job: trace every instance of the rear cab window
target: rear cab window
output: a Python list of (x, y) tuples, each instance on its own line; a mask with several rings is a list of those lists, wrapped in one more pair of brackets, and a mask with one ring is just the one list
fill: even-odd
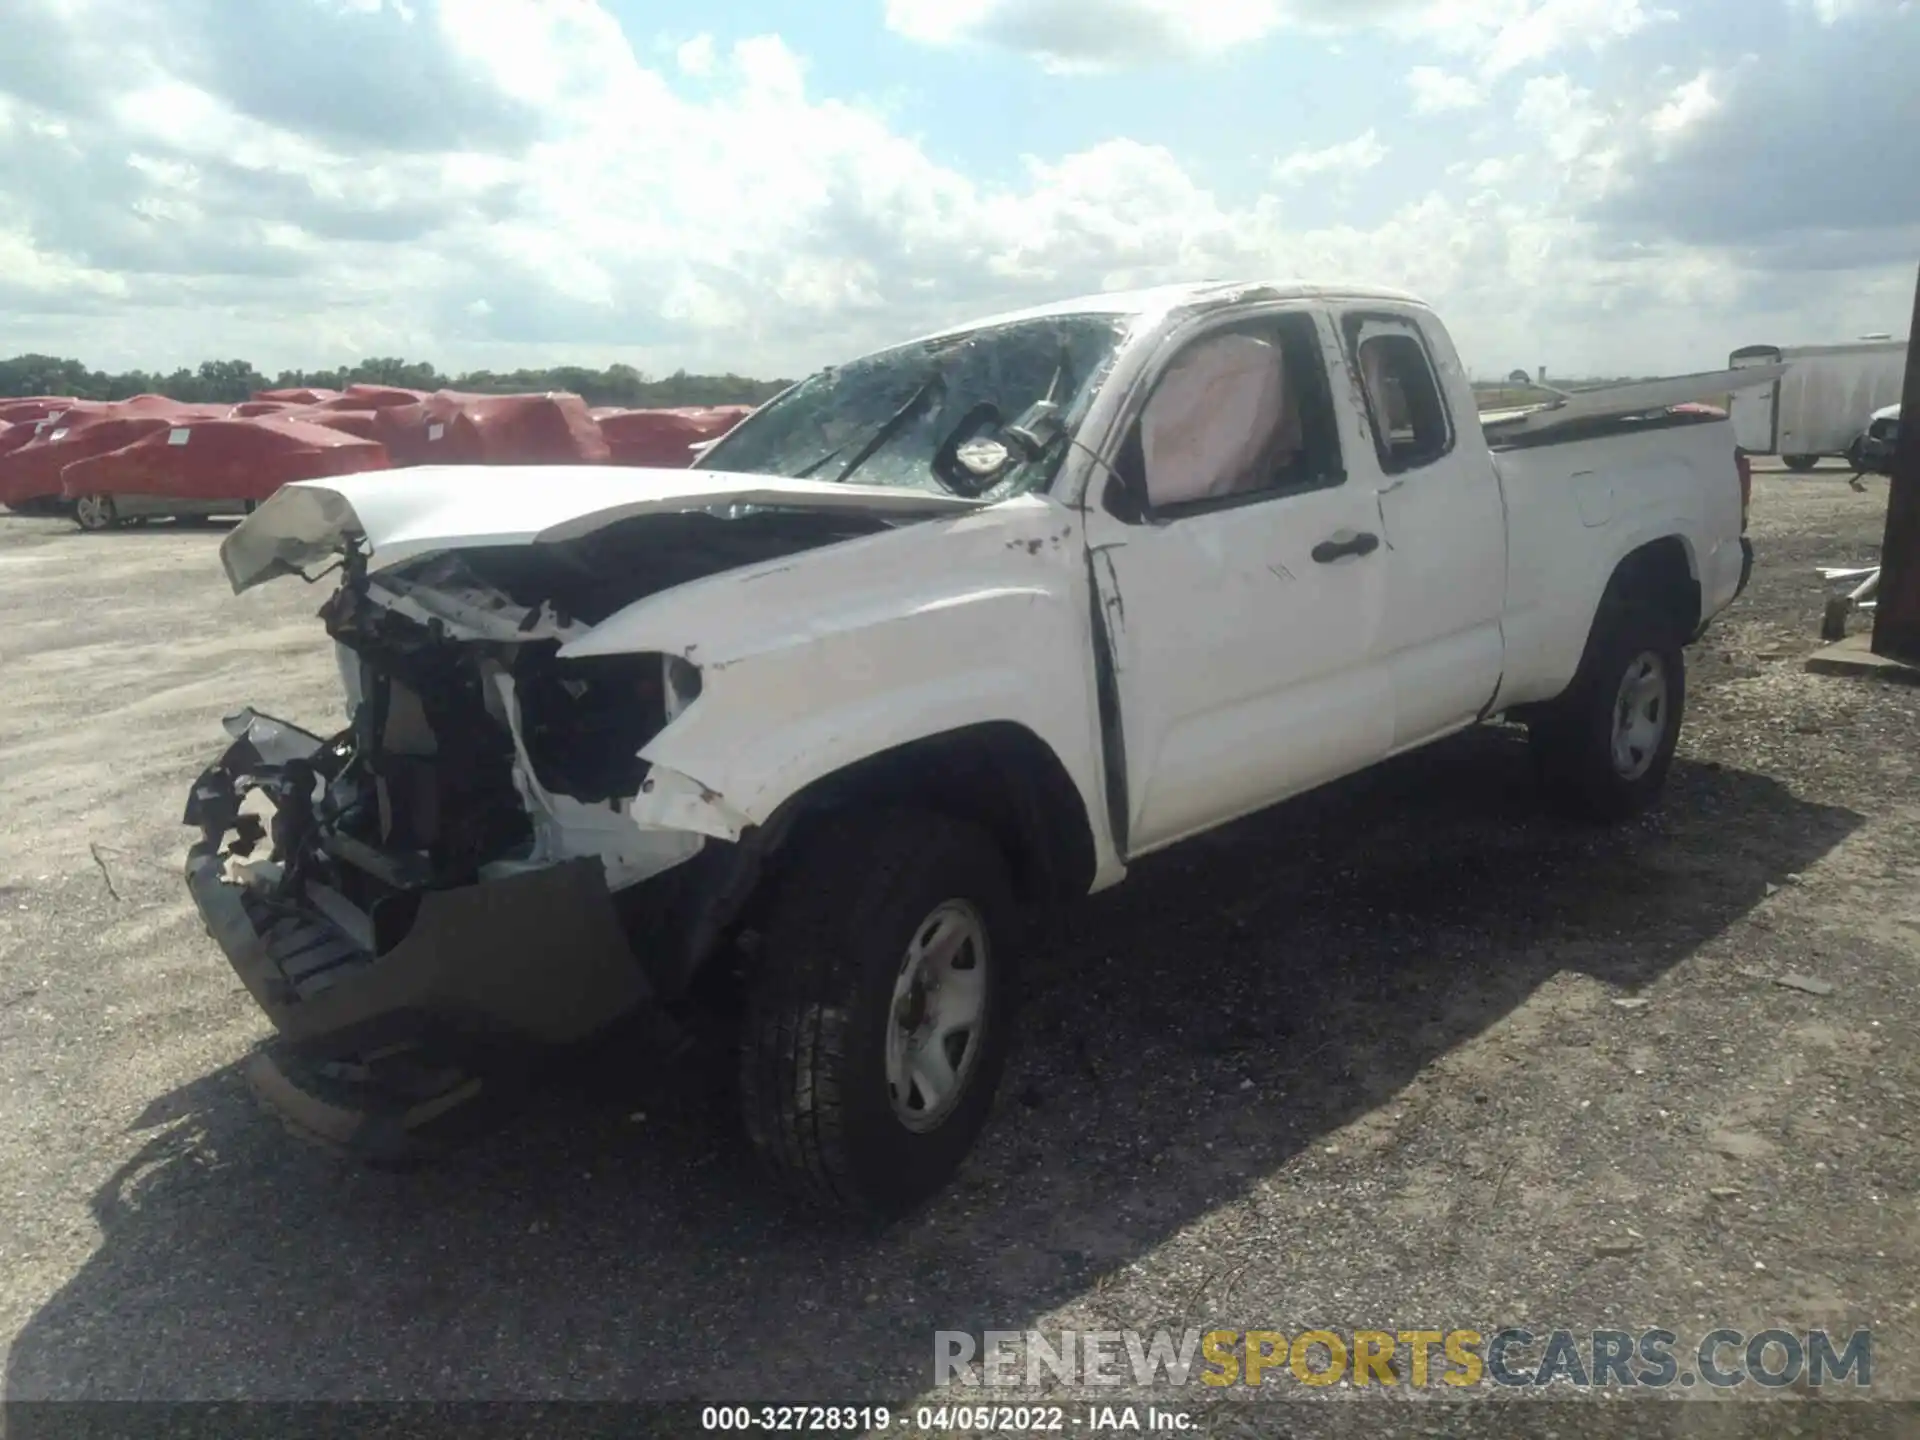
[(1429, 349), (1417, 325), (1407, 317), (1359, 312), (1346, 317), (1343, 326), (1348, 358), (1360, 380), (1381, 469), (1388, 474), (1403, 474), (1433, 464), (1452, 452), (1456, 436)]

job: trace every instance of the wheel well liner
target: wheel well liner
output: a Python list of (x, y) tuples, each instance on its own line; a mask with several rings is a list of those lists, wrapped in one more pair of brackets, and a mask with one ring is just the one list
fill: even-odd
[(1057, 754), (1031, 730), (1014, 722), (991, 722), (944, 732), (877, 753), (817, 780), (781, 804), (768, 820), (733, 844), (711, 843), (693, 860), (616, 897), (632, 933), (654, 933), (663, 943), (648, 948), (645, 962), (656, 989), (669, 999), (682, 995), (730, 934), (757, 927), (770, 884), (825, 819), (857, 806), (920, 807), (969, 821), (987, 830), (1006, 858), (1019, 900), (1030, 904), (1078, 898), (1090, 891), (1098, 867), (1094, 834), (1084, 801)]
[(1007, 859), (1020, 899), (1031, 902), (1072, 899), (1088, 893), (1097, 867), (1094, 833), (1083, 798), (1056, 753), (1031, 730), (1015, 722), (990, 722), (944, 732), (874, 754), (817, 781), (780, 807), (793, 813), (794, 825), (780, 845), (783, 850), (808, 829), (811, 816), (855, 805), (919, 806), (976, 823), (992, 835)]
[(1642, 545), (1621, 559), (1610, 578), (1599, 609), (1603, 615), (1609, 608), (1634, 601), (1642, 602), (1656, 612), (1672, 618), (1683, 641), (1690, 641), (1700, 629), (1702, 605), (1700, 584), (1694, 573), (1685, 542), (1679, 536), (1667, 536)]

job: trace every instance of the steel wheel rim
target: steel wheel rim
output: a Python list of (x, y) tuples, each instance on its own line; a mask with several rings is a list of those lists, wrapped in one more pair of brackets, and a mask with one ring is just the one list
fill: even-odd
[(1667, 670), (1662, 658), (1653, 652), (1642, 652), (1627, 666), (1616, 695), (1612, 722), (1611, 755), (1614, 769), (1621, 778), (1630, 781), (1641, 779), (1653, 766), (1667, 733), (1670, 706)]
[(907, 1129), (921, 1133), (937, 1128), (954, 1111), (979, 1065), (987, 1021), (990, 950), (984, 918), (971, 902), (955, 899), (936, 906), (916, 928), (904, 954), (887, 1015), (886, 1077), (893, 1113)]
[(84, 495), (76, 501), (75, 512), (76, 518), (83, 529), (94, 530), (107, 528), (112, 519), (108, 498), (98, 495)]

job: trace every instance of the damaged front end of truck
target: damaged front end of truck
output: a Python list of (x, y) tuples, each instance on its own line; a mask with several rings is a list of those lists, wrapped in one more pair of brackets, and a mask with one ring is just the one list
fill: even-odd
[[(390, 524), (389, 564), (371, 566), (367, 527), (333, 489), (288, 488), (231, 535), (224, 556), (236, 590), (302, 568), (330, 546), (341, 581), (319, 613), (338, 653), (349, 724), (325, 736), (251, 709), (228, 719), (229, 747), (193, 784), (183, 820), (200, 833), (186, 860), (186, 881), (206, 927), (279, 1033), (250, 1063), (251, 1083), (300, 1132), (374, 1159), (401, 1159), (477, 1112), (536, 1056), (582, 1041), (639, 1012), (658, 1021), (646, 1038), (663, 1044), (679, 1035), (655, 1001), (678, 999), (752, 891), (765, 834), (686, 777), (652, 767), (640, 752), (700, 696), (701, 671), (682, 654), (565, 655), (600, 622), (673, 585), (878, 532), (904, 516), (794, 502), (712, 506), (699, 496), (561, 535), (455, 534), (449, 525)], [(364, 480), (366, 509), (396, 482)], [(683, 825), (681, 795), (710, 803)]]

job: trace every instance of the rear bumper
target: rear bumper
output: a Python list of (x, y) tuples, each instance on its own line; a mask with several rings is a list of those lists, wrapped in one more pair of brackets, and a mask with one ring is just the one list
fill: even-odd
[(207, 931), (279, 1034), (248, 1069), (253, 1089), (298, 1130), (337, 1147), (395, 1159), (415, 1138), (520, 1069), (529, 1055), (582, 1041), (643, 1005), (651, 989), (614, 908), (599, 861), (585, 858), (458, 888), (421, 890), (412, 914), (362, 927), (315, 901), (313, 888), (292, 889), (273, 876), (244, 882), (229, 878), (229, 863), (247, 855), (261, 830), (240, 813), (240, 798), (262, 780), (299, 789), (325, 766), (326, 742), (293, 726), (248, 712), (227, 722), (236, 742), (195, 784), (185, 819), (203, 832), (186, 857), (185, 882)]

